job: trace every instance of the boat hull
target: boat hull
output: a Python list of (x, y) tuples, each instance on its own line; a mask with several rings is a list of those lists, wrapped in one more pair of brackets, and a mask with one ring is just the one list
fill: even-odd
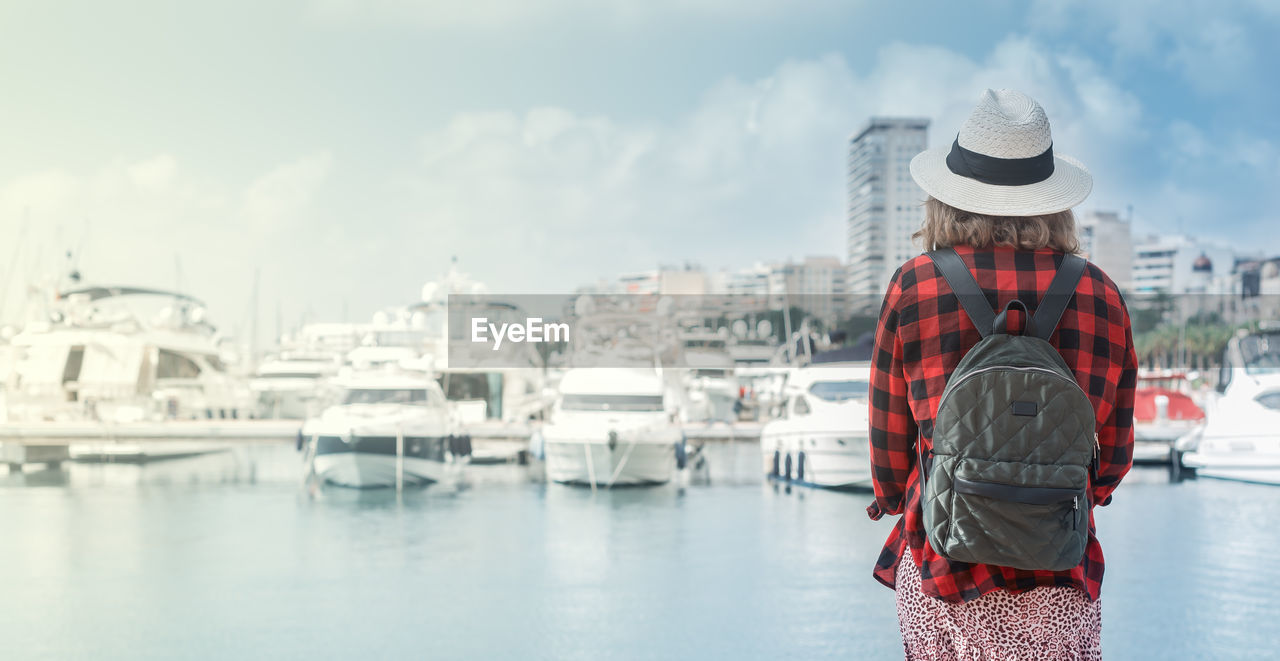
[(1133, 452), (1133, 463), (1145, 465), (1161, 465), (1170, 463), (1172, 457), (1173, 443), (1165, 441), (1149, 441), (1135, 440)]
[(1190, 452), (1182, 456), (1183, 466), (1195, 469), (1197, 476), (1219, 479), (1275, 485), (1280, 485), (1280, 452), (1238, 453), (1206, 452)]
[(231, 450), (230, 444), (217, 442), (159, 441), (150, 443), (80, 443), (72, 444), (68, 447), (70, 460), (87, 463), (146, 463), (156, 461), (187, 458)]
[(397, 485), (397, 473), (401, 474), (402, 485), (425, 485), (445, 479), (453, 466), (463, 463), (465, 459), (451, 453), (451, 444), (456, 444), (456, 440), (449, 437), (404, 437), (397, 451), (397, 440), (392, 437), (355, 437), (351, 439), (331, 436), (318, 436), (313, 443), (313, 472), (326, 483), (353, 488), (369, 488), (392, 487)]
[[(314, 460), (314, 470), (317, 476), (328, 484), (353, 488), (384, 488), (396, 486), (398, 465), (396, 456), (358, 452), (344, 452), (317, 456)], [(447, 479), (452, 465), (444, 462), (405, 456), (403, 460), (403, 486), (424, 486)]]
[(545, 445), (545, 467), (547, 479), (553, 482), (578, 485), (620, 486), (657, 485), (671, 481), (676, 466), (676, 443), (667, 441), (637, 441), (633, 444), (623, 441), (611, 445), (605, 442), (558, 440), (546, 440)]
[(795, 435), (762, 435), (761, 444), (765, 475), (769, 478), (806, 486), (836, 489), (867, 489), (872, 487), (867, 438), (844, 433), (810, 433)]

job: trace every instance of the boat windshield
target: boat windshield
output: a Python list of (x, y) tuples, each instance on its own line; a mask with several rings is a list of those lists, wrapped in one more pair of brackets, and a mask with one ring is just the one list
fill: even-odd
[(353, 389), (347, 391), (343, 401), (344, 404), (417, 404), (424, 403), (429, 399), (426, 389)]
[(1246, 372), (1250, 374), (1272, 373), (1280, 370), (1280, 333), (1261, 333), (1241, 338), (1240, 347)]
[(663, 411), (663, 397), (659, 395), (605, 395), (583, 394), (565, 394), (561, 406), (562, 410), (589, 411), (624, 411), (647, 412)]
[(860, 399), (864, 400), (868, 397), (869, 385), (868, 381), (851, 381), (822, 381), (816, 382), (810, 387), (809, 392), (820, 399), (830, 402), (841, 402), (853, 399)]

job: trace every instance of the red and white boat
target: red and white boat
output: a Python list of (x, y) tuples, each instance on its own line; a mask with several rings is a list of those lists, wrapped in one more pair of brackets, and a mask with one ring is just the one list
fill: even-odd
[(1141, 464), (1167, 464), (1172, 460), (1174, 442), (1200, 427), (1205, 422), (1205, 412), (1192, 396), (1190, 384), (1184, 372), (1163, 371), (1140, 372), (1135, 397), (1134, 418), (1135, 432), (1134, 462)]

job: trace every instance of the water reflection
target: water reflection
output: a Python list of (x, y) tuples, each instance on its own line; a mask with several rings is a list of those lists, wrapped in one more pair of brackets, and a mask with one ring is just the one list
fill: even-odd
[[(23, 568), (6, 586), (7, 651), (15, 658), (206, 658), (422, 656), (425, 640), (438, 658), (593, 659), (611, 655), (632, 658), (890, 658), (900, 655), (892, 593), (870, 579), (870, 570), (892, 523), (868, 521), (863, 511), (871, 494), (822, 491), (762, 481), (756, 445), (708, 444), (705, 464), (682, 485), (597, 491), (541, 482), (538, 465), (469, 466), (456, 482), (403, 491), (303, 487), (301, 458), (289, 444), (238, 447), (212, 455), (141, 465), (79, 464), (0, 475), (0, 566)], [(1262, 648), (1280, 609), (1273, 593), (1280, 574), (1265, 552), (1280, 542), (1280, 488), (1202, 480), (1171, 482), (1167, 468), (1136, 468), (1097, 518), (1106, 558), (1104, 647), (1113, 658), (1226, 658)]]

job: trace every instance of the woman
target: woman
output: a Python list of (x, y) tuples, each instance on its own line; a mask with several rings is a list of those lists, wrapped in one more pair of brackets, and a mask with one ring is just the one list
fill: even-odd
[[(917, 457), (930, 455), (939, 400), (949, 376), (980, 335), (928, 255), (920, 255), (900, 267), (891, 280), (880, 315), (873, 357), (870, 439), (876, 501), (867, 510), (872, 519), (901, 514), (874, 569), (875, 578), (896, 591), (901, 630), (907, 659), (1100, 659), (1102, 555), (1090, 510), (1086, 549), (1079, 565), (1064, 571), (1031, 570), (953, 561), (931, 547), (924, 529)], [(1084, 200), (1093, 185), (1089, 172), (1075, 160), (1053, 154), (1049, 125), (1042, 108), (1025, 94), (1006, 90), (987, 90), (950, 147), (926, 151), (912, 159), (912, 177), (929, 194), (924, 225), (916, 235), (926, 250), (954, 249), (996, 311), (1018, 297), (1032, 314), (1065, 256), (1079, 251), (1071, 209)], [(1066, 362), (1096, 413), (1098, 458), (1088, 503), (1104, 504), (1131, 466), (1136, 362), (1127, 310), (1116, 286), (1097, 266), (1088, 263), (1050, 341)], [(1007, 328), (1016, 333), (1026, 321), (1015, 307)]]

